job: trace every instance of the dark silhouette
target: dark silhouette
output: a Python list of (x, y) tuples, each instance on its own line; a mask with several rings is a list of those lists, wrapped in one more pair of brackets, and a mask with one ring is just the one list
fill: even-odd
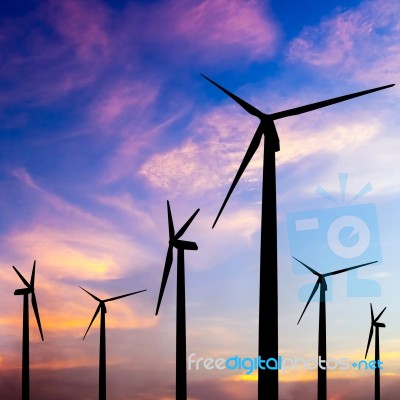
[(100, 303), (97, 308), (86, 332), (82, 340), (84, 340), (92, 324), (100, 311), (101, 311), (100, 324), (100, 336), (99, 377), (99, 400), (106, 400), (106, 336), (105, 315), (107, 311), (105, 303), (146, 291), (147, 289), (134, 292), (103, 300), (100, 299), (85, 289), (79, 286), (83, 290), (87, 293), (94, 299)]
[(23, 295), (23, 329), (22, 352), (22, 400), (29, 400), (30, 396), (29, 360), (29, 318), (28, 297), (31, 293), (31, 302), (35, 315), (42, 341), (44, 340), (37, 303), (34, 289), (36, 260), (34, 260), (30, 282), (25, 279), (15, 266), (12, 267), (26, 287), (27, 288), (18, 289), (14, 291), (14, 295)]
[[(365, 355), (366, 360), (373, 333), (373, 329), (375, 326), (375, 360), (377, 364), (380, 359), (380, 353), (379, 332), (379, 328), (384, 328), (386, 324), (377, 322), (382, 315), (386, 308), (386, 306), (375, 319), (373, 311), (372, 304), (370, 304), (371, 318), (371, 325), (369, 335), (368, 342)], [(375, 400), (380, 400), (380, 369), (378, 365), (376, 365), (375, 372)]]
[(176, 306), (177, 310), (176, 329), (176, 400), (187, 400), (187, 375), (186, 352), (186, 323), (185, 300), (185, 265), (184, 258), (185, 250), (198, 250), (198, 245), (194, 242), (179, 240), (189, 226), (200, 210), (198, 208), (177, 233), (175, 232), (172, 215), (169, 202), (167, 200), (169, 237), (169, 244), (159, 294), (156, 311), (156, 315), (158, 315), (159, 310), (173, 261), (173, 250), (174, 246), (178, 250), (177, 265), (177, 289)]
[[(280, 150), (279, 137), (274, 122), (275, 120), (311, 111), (394, 86), (389, 85), (326, 100), (271, 114), (264, 113), (202, 74), (202, 76), (229, 96), (250, 114), (260, 119), (260, 123), (256, 131), (223, 203), (213, 225), (214, 228), (230, 196), (244, 171), (260, 144), (263, 133), (265, 135), (264, 148), (262, 202), (261, 225), (260, 268), (259, 341), (259, 356), (264, 360), (271, 358), (278, 359), (278, 292), (277, 269), (277, 234), (275, 152)], [(267, 399), (278, 400), (278, 370), (258, 368), (258, 399), (263, 400)]]
[(297, 324), (299, 324), (308, 306), (319, 287), (320, 287), (319, 316), (318, 350), (319, 363), (318, 366), (318, 400), (327, 400), (327, 371), (326, 366), (320, 365), (321, 359), (323, 363), (327, 360), (326, 337), (326, 297), (327, 285), (325, 277), (335, 275), (378, 262), (376, 261), (367, 263), (322, 274), (313, 269), (294, 257), (292, 257), (304, 266), (311, 272), (318, 277), (317, 281), (302, 313)]

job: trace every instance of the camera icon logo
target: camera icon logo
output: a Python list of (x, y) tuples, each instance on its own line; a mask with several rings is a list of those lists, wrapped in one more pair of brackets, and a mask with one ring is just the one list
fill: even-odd
[[(287, 216), (287, 227), (291, 254), (300, 260), (324, 273), (334, 270), (374, 261), (382, 262), (376, 207), (373, 203), (353, 205), (342, 205), (331, 208), (290, 213)], [(378, 297), (381, 293), (380, 284), (374, 280), (358, 278), (358, 274), (362, 274), (361, 270), (356, 269), (347, 272), (347, 297)], [(305, 274), (310, 272), (293, 259), (292, 266), (294, 274)], [(305, 301), (308, 297), (313, 284), (302, 287), (299, 292), (299, 299)], [(342, 198), (344, 201), (347, 174), (339, 174), (342, 191)], [(372, 186), (367, 184), (350, 202), (371, 190)], [(334, 200), (322, 187), (318, 185), (317, 192), (325, 197)], [(332, 299), (332, 290), (327, 290), (327, 301)], [(329, 278), (326, 283), (332, 288)]]

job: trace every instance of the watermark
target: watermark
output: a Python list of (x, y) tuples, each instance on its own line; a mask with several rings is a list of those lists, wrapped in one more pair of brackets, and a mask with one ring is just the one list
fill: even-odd
[(248, 357), (243, 358), (236, 355), (228, 358), (196, 357), (197, 353), (191, 353), (188, 358), (188, 370), (198, 370), (202, 369), (211, 370), (232, 370), (245, 371), (248, 376), (258, 369), (267, 370), (278, 370), (282, 373), (289, 369), (302, 368), (305, 370), (315, 370), (317, 369), (346, 371), (351, 369), (366, 370), (383, 369), (383, 362), (379, 360), (361, 360), (352, 362), (347, 358), (330, 358), (322, 361), (321, 357), (315, 358), (284, 358), (280, 355), (278, 359), (272, 358), (264, 360), (260, 356), (252, 358)]
[[(368, 183), (354, 196), (347, 200), (346, 190), (348, 175), (342, 172), (339, 176), (339, 184), (341, 191), (341, 200), (336, 199), (319, 185), (315, 191), (338, 206), (330, 208), (309, 210), (287, 214), (287, 227), (291, 254), (319, 272), (324, 273), (373, 261), (382, 262), (376, 207), (373, 203), (352, 205), (353, 202), (372, 190), (372, 185)], [(356, 269), (347, 272), (347, 296), (352, 297), (379, 297), (382, 289), (377, 281), (369, 279), (362, 279), (358, 277), (360, 270)], [(314, 284), (302, 287), (299, 292), (299, 298), (303, 301), (307, 300)], [(292, 265), (294, 274), (303, 274), (310, 272), (294, 259)], [(330, 276), (325, 279), (330, 289), (326, 293), (328, 302), (332, 298), (332, 290)]]

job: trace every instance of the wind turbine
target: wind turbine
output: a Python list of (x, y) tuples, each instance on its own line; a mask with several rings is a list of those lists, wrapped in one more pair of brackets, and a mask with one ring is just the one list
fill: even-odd
[[(379, 328), (384, 328), (386, 324), (377, 322), (382, 315), (386, 308), (386, 306), (375, 319), (374, 317), (373, 309), (371, 303), (370, 305), (371, 317), (371, 325), (369, 335), (368, 342), (365, 355), (366, 360), (373, 333), (373, 329), (375, 326), (375, 362), (380, 361), (380, 355), (379, 334)], [(380, 400), (380, 369), (379, 365), (375, 365), (375, 400)]]
[[(264, 133), (262, 205), (261, 224), (260, 269), (259, 316), (259, 356), (264, 360), (271, 358), (278, 360), (278, 284), (277, 261), (277, 235), (275, 153), (280, 150), (279, 137), (274, 122), (275, 120), (311, 111), (394, 86), (393, 84), (342, 96), (270, 114), (265, 114), (201, 73), (201, 75), (206, 79), (221, 90), (235, 101), (248, 113), (260, 119), (260, 123), (252, 139), (213, 225), (214, 228), (231, 194), (251, 159), (260, 145), (261, 139)], [(266, 398), (278, 400), (278, 370), (258, 368), (258, 398), (262, 400)]]
[(293, 258), (307, 268), (311, 272), (318, 277), (317, 281), (313, 289), (304, 309), (299, 319), (297, 324), (299, 324), (308, 306), (319, 287), (320, 291), (319, 318), (318, 349), (318, 400), (327, 400), (327, 373), (326, 364), (324, 368), (321, 362), (326, 362), (327, 358), (326, 339), (326, 298), (327, 284), (325, 279), (326, 277), (335, 275), (378, 262), (376, 261), (367, 263), (322, 274), (313, 269), (301, 261), (294, 257)]
[(27, 288), (18, 289), (14, 291), (14, 295), (23, 295), (23, 329), (22, 352), (22, 400), (29, 400), (30, 394), (29, 362), (29, 318), (28, 297), (31, 293), (31, 302), (35, 315), (42, 341), (44, 340), (37, 303), (34, 289), (35, 277), (36, 259), (33, 264), (30, 281), (29, 283), (22, 275), (14, 265), (13, 268), (26, 287)]
[(171, 210), (169, 202), (167, 200), (169, 236), (169, 242), (164, 269), (159, 294), (156, 311), (155, 315), (158, 315), (159, 310), (173, 261), (173, 248), (176, 248), (178, 252), (177, 263), (177, 286), (176, 309), (177, 307), (176, 320), (176, 400), (187, 400), (187, 381), (186, 348), (186, 322), (185, 299), (185, 265), (184, 258), (185, 250), (198, 250), (198, 245), (194, 242), (179, 240), (190, 225), (200, 210), (198, 208), (176, 234), (175, 232)]
[(94, 299), (100, 303), (97, 308), (86, 332), (82, 340), (84, 340), (92, 324), (96, 318), (99, 312), (101, 311), (100, 324), (100, 345), (99, 368), (99, 400), (106, 400), (106, 338), (105, 315), (107, 311), (105, 303), (146, 291), (147, 289), (134, 292), (103, 300), (100, 299), (85, 289), (79, 286), (83, 290), (87, 293)]

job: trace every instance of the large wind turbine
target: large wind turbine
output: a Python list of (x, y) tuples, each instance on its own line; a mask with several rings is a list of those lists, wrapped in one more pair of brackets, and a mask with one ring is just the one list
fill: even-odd
[[(371, 318), (371, 325), (369, 335), (368, 342), (365, 355), (366, 360), (373, 333), (373, 329), (375, 326), (375, 358), (376, 364), (380, 359), (380, 353), (379, 332), (379, 328), (383, 328), (386, 327), (384, 323), (377, 322), (382, 315), (386, 308), (386, 306), (375, 319), (373, 311), (372, 304), (370, 304)], [(375, 372), (375, 400), (380, 400), (380, 369), (379, 365), (376, 365)]]
[[(342, 96), (271, 114), (264, 113), (202, 74), (202, 76), (229, 96), (250, 114), (260, 119), (260, 123), (256, 131), (213, 225), (213, 229), (240, 178), (260, 144), (263, 134), (264, 136), (262, 204), (261, 225), (259, 313), (259, 356), (264, 360), (271, 358), (278, 359), (278, 284), (277, 261), (277, 234), (275, 153), (280, 150), (279, 137), (274, 122), (275, 120), (308, 112), (394, 86), (394, 84)], [(278, 370), (263, 369), (259, 367), (258, 374), (258, 397), (261, 400), (267, 399), (278, 400)]]
[(22, 400), (29, 400), (30, 394), (29, 362), (29, 318), (28, 297), (31, 293), (31, 302), (35, 315), (42, 341), (44, 340), (37, 303), (34, 289), (36, 260), (34, 260), (30, 281), (29, 283), (22, 275), (14, 265), (13, 268), (26, 287), (27, 288), (18, 289), (14, 291), (14, 295), (23, 295), (23, 329), (22, 352)]
[(335, 275), (349, 271), (358, 268), (378, 262), (376, 261), (367, 263), (322, 274), (313, 269), (301, 261), (294, 257), (293, 258), (307, 268), (311, 272), (318, 277), (317, 281), (313, 289), (304, 309), (299, 319), (297, 324), (299, 324), (308, 306), (319, 287), (320, 289), (319, 320), (318, 347), (318, 400), (327, 400), (327, 371), (326, 366), (321, 368), (322, 362), (326, 362), (327, 358), (326, 339), (326, 298), (327, 284), (325, 278), (329, 276)]
[(169, 243), (159, 294), (156, 311), (156, 315), (158, 315), (159, 310), (170, 271), (172, 266), (173, 258), (173, 248), (178, 249), (177, 266), (177, 289), (176, 306), (177, 310), (176, 315), (176, 400), (187, 400), (187, 375), (186, 352), (186, 323), (185, 300), (185, 265), (184, 258), (185, 250), (198, 250), (198, 245), (194, 242), (179, 240), (189, 226), (200, 210), (198, 208), (177, 233), (175, 232), (172, 215), (169, 202), (167, 200), (169, 236)]
[(103, 300), (100, 299), (85, 289), (79, 286), (83, 290), (87, 293), (94, 299), (100, 303), (97, 308), (86, 332), (82, 340), (84, 340), (92, 324), (96, 318), (99, 312), (101, 312), (100, 323), (100, 345), (99, 368), (99, 400), (106, 400), (106, 336), (105, 315), (107, 311), (105, 303), (146, 291), (147, 289), (134, 292)]

